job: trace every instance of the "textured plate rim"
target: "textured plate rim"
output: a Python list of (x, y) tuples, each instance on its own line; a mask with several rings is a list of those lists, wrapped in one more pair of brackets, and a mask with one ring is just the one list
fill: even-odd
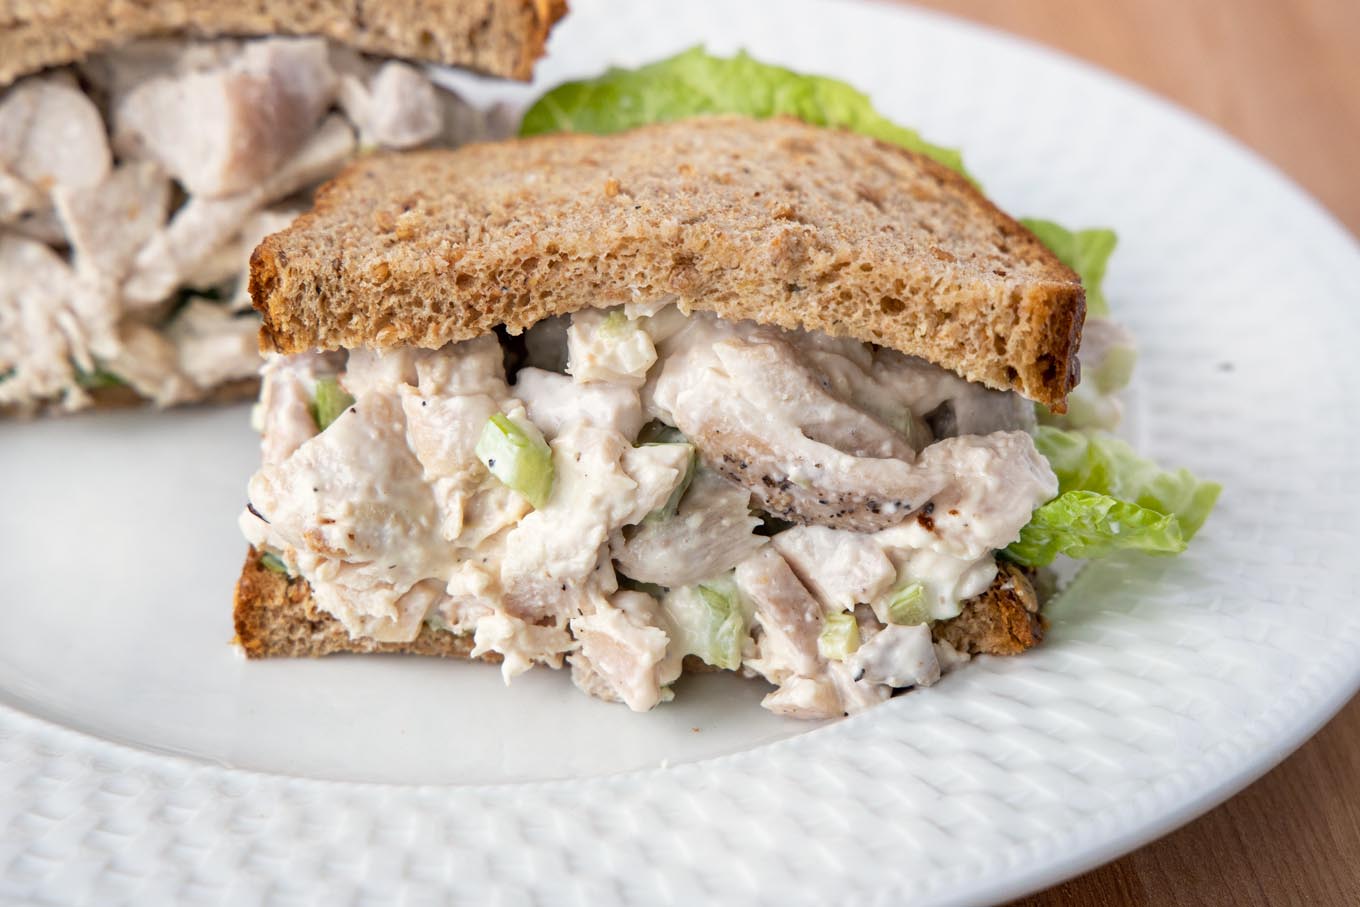
[[(1013, 898), (1050, 886), (1115, 858), (1196, 818), (1264, 775), (1325, 724), (1360, 690), (1360, 663), (1355, 662), (1356, 647), (1339, 642), (1329, 658), (1318, 662), (1306, 688), (1301, 683), (1257, 715), (1241, 735), (1259, 744), (1250, 758), (1225, 752), (1228, 742), (1220, 740), (1172, 775), (1161, 778), (1136, 799), (1092, 813), (1066, 831), (1065, 838), (1076, 837), (1075, 832), (1092, 831), (1096, 843), (1069, 856), (1040, 855), (1040, 844), (1028, 848), (1044, 863), (945, 891), (931, 888), (925, 894), (932, 903), (976, 903), (999, 897)], [(1351, 254), (1360, 262), (1360, 245), (1339, 220), (1274, 165), (1219, 128), (1142, 87), (1047, 46), (942, 13), (865, 0), (857, 5), (888, 9), (897, 17), (930, 19), (970, 36), (1020, 46), (1030, 55), (1052, 59), (1092, 80), (1131, 96), (1156, 113), (1204, 136), (1215, 145), (1215, 153), (1234, 154), (1247, 161), (1262, 179), (1274, 180), (1294, 204), (1306, 209), (1335, 236), (1344, 238)], [(257, 777), (288, 784), (401, 791), (520, 790), (609, 785), (664, 779), (668, 769), (648, 769), (577, 781), (552, 781), (456, 787), (332, 781), (216, 766), (211, 762), (105, 739), (43, 719), (5, 704), (0, 709), (11, 728), (24, 725), (78, 743), (88, 750), (106, 750), (129, 772), (184, 768), (224, 778)], [(823, 728), (801, 736), (761, 747), (754, 752), (773, 753), (825, 734)], [(720, 770), (728, 763), (749, 756), (743, 753), (698, 762), (705, 770)], [(1101, 835), (1099, 826), (1112, 820), (1124, 830)], [(1205, 777), (1218, 777), (1206, 785), (1195, 784)], [(821, 3), (827, 14), (836, 6)]]

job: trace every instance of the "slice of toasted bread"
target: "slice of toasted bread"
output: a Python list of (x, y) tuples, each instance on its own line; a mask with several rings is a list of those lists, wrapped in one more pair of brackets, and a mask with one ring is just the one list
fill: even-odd
[(492, 75), (528, 81), (552, 27), (566, 12), (566, 0), (236, 0), (163, 0), (156, 2), (89, 0), (0, 0), (0, 87), (42, 68), (74, 62), (96, 52), (140, 38), (171, 36), (203, 37), (281, 35), (319, 35), (373, 54), (454, 65)]
[[(417, 639), (409, 643), (384, 643), (352, 638), (338, 621), (316, 607), (308, 581), (283, 575), (265, 567), (258, 550), (250, 548), (235, 590), (234, 617), (236, 640), (248, 657), (315, 657), (344, 652), (361, 653), (384, 652), (469, 658), (473, 646), (471, 638), (423, 627)], [(1032, 647), (1042, 639), (1042, 626), (1038, 616), (1037, 596), (1023, 571), (1002, 562), (996, 579), (986, 591), (965, 603), (961, 616), (934, 625), (934, 635), (960, 651), (975, 654), (1014, 655)], [(686, 670), (707, 670), (706, 666), (686, 658)], [(487, 653), (484, 660), (499, 661), (497, 653)]]
[(502, 323), (515, 332), (543, 318), (588, 307), (674, 296), (684, 304), (724, 316), (853, 337), (920, 356), (990, 387), (1014, 390), (1059, 409), (1079, 375), (1076, 357), (1085, 307), (1081, 282), (1038, 239), (991, 204), (958, 174), (920, 155), (858, 135), (793, 121), (714, 117), (651, 126), (612, 136), (561, 135), (362, 159), (318, 193), (314, 209), (259, 245), (252, 259), (251, 294), (264, 319), (262, 348), (287, 353), (343, 347), (413, 345), (432, 348), (485, 333)]

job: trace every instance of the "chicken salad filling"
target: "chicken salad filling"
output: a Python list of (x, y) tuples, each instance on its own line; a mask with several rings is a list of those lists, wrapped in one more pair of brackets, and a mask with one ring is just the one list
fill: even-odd
[(0, 408), (29, 412), (47, 404), (75, 410), (92, 404), (92, 390), (122, 384), (160, 405), (194, 401), (225, 381), (253, 379), (259, 367), (257, 327), (245, 286), (250, 253), (261, 238), (284, 227), (307, 205), (311, 190), (365, 150), (447, 145), (509, 133), (514, 128), (504, 110), (476, 111), (413, 65), (373, 60), (318, 38), (266, 38), (249, 40), (148, 40), (96, 55), (78, 65), (25, 77), (0, 94)]
[(763, 703), (778, 714), (814, 718), (855, 712), (904, 688), (931, 684), (962, 657), (930, 631), (991, 585), (998, 571), (995, 553), (1015, 541), (1037, 507), (1056, 496), (1058, 480), (1035, 446), (1033, 406), (1013, 394), (985, 389), (923, 361), (855, 341), (690, 313), (666, 301), (590, 310), (543, 321), (516, 338), (489, 335), (437, 349), (358, 350), (270, 358), (257, 413), (264, 464), (252, 479), (241, 530), (273, 568), (308, 580), (316, 606), (342, 623), (351, 636), (410, 642), (426, 627), (473, 637), (475, 654), (498, 653), (506, 680), (536, 664), (564, 667), (585, 692), (642, 710), (667, 700), (687, 658), (765, 679), (776, 686)]

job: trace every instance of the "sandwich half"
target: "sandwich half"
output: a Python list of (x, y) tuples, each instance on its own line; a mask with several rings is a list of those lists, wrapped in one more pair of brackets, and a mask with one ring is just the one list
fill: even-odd
[(251, 295), (263, 318), (262, 458), (240, 524), (251, 546), (235, 595), (236, 639), (249, 657), (388, 651), (496, 659), (507, 679), (532, 666), (568, 667), (581, 690), (643, 710), (667, 699), (685, 665), (737, 671), (774, 685), (763, 704), (780, 714), (813, 718), (853, 713), (905, 688), (928, 685), (971, 653), (1017, 654), (1043, 634), (1029, 571), (997, 556), (1059, 491), (1059, 479), (1034, 443), (1036, 401), (1059, 413), (1076, 381), (1085, 296), (1080, 278), (955, 171), (898, 145), (790, 119), (715, 116), (644, 127), (608, 136), (557, 135), (361, 159), (318, 193), (313, 209), (262, 242), (251, 259)]
[(400, 0), (365, 4), (271, 0), (256, 2), (96, 3), (89, 0), (47, 0), (0, 9), (0, 416), (147, 400), (162, 405), (253, 396), (258, 385), (257, 321), (250, 312), (244, 272), (253, 246), (309, 205), (311, 189), (369, 150), (448, 146), (504, 133), (513, 126), (503, 114), (476, 111), (405, 59), (456, 65), (499, 76), (526, 80), (564, 6), (561, 0)]

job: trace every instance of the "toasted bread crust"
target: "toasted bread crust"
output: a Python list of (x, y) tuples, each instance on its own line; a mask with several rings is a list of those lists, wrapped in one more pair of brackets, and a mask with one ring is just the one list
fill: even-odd
[[(471, 658), (472, 638), (423, 627), (417, 638), (409, 643), (380, 643), (372, 640), (351, 638), (340, 622), (316, 608), (308, 581), (272, 571), (263, 565), (260, 553), (252, 547), (248, 553), (235, 589), (234, 610), (235, 640), (249, 658), (278, 657), (316, 657), (338, 653), (400, 653), (462, 658)], [(500, 661), (497, 653), (488, 653), (483, 660)]]
[[(308, 581), (274, 572), (263, 566), (258, 550), (250, 548), (235, 590), (234, 617), (236, 640), (248, 657), (315, 657), (344, 652), (384, 652), (469, 658), (473, 640), (424, 627), (412, 643), (382, 643), (350, 637), (342, 624), (316, 607)], [(995, 582), (984, 593), (966, 602), (961, 616), (935, 625), (934, 634), (965, 653), (1007, 655), (1018, 654), (1038, 643), (1043, 638), (1036, 595), (1026, 576), (1016, 567), (1002, 563)], [(711, 670), (699, 660), (687, 656), (684, 669), (688, 672)], [(497, 653), (488, 653), (483, 660), (500, 661)]]
[(949, 643), (957, 650), (971, 654), (1016, 655), (1040, 643), (1044, 635), (1037, 595), (1028, 577), (1020, 567), (999, 560), (997, 577), (984, 593), (963, 603), (962, 612), (954, 618), (934, 626), (934, 637)]
[(998, 210), (957, 173), (917, 154), (858, 135), (788, 120), (712, 117), (646, 127), (615, 136), (562, 135), (362, 159), (319, 192), (313, 209), (286, 230), (266, 238), (252, 257), (251, 294), (264, 319), (261, 348), (286, 353), (343, 347), (439, 346), (505, 326), (516, 332), (546, 317), (589, 307), (674, 296), (685, 305), (724, 316), (851, 337), (918, 355), (971, 379), (1061, 408), (1079, 373), (1076, 357), (1085, 310), (1081, 281), (1024, 228)]
[(75, 62), (91, 54), (141, 38), (173, 36), (201, 37), (283, 35), (320, 35), (372, 54), (454, 65), (497, 76), (528, 81), (552, 27), (567, 11), (565, 0), (277, 0), (159, 0), (150, 3), (133, 0), (0, 0), (0, 87), (42, 68)]

